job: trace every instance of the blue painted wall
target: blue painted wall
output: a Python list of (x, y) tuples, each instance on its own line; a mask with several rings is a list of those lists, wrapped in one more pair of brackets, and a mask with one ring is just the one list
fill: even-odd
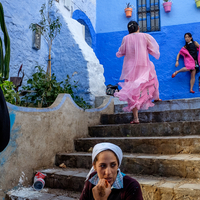
[[(46, 0), (36, 0), (31, 2), (20, 0), (19, 1), (13, 0), (14, 1), (1, 0), (4, 9), (6, 26), (7, 26), (9, 37), (10, 35), (11, 47), (10, 72), (10, 76), (17, 76), (18, 71), (21, 64), (23, 64), (23, 69), (25, 73), (23, 84), (25, 85), (27, 81), (35, 71), (35, 66), (40, 65), (46, 70), (48, 57), (48, 47), (46, 42), (43, 36), (41, 38), (41, 50), (36, 50), (32, 48), (32, 32), (29, 28), (31, 23), (38, 23), (41, 19), (39, 10), (41, 9), (42, 4), (46, 2)], [(64, 17), (58, 12), (53, 12), (51, 14), (60, 15), (60, 20), (62, 24), (61, 33), (57, 35), (57, 36), (53, 42), (52, 49), (52, 73), (55, 73), (58, 81), (62, 81), (66, 79), (67, 75), (71, 77), (74, 72), (76, 72), (76, 75), (72, 77), (71, 81), (78, 81), (78, 87), (75, 92), (80, 96), (88, 103), (92, 104), (94, 97), (90, 93), (89, 89), (88, 71), (87, 66), (87, 62), (83, 56), (83, 53), (79, 46), (75, 40), (64, 18), (69, 14), (67, 13)], [(89, 19), (85, 15), (84, 17), (79, 13), (83, 19), (87, 19), (86, 22), (91, 31), (91, 35), (93, 38), (93, 46), (95, 46), (95, 33), (93, 28), (92, 30), (92, 24)], [(90, 10), (95, 7), (92, 3)], [(57, 9), (54, 5), (54, 11), (57, 11)], [(0, 30), (0, 36), (2, 36), (2, 32)], [(55, 6), (59, 3), (55, 2)], [(66, 8), (65, 11), (68, 12)]]
[[(126, 6), (126, 1), (106, 0), (97, 0), (96, 3), (97, 7), (96, 10), (97, 14), (96, 21), (96, 31), (97, 33), (114, 32), (122, 31), (126, 30), (127, 23), (131, 20), (136, 20), (136, 9), (137, 8), (133, 9), (133, 14), (131, 18), (126, 18), (125, 14), (124, 9)], [(127, 1), (131, 3), (131, 5), (132, 5), (136, 7), (136, 0), (130, 0), (132, 1)]]
[(9, 113), (10, 117), (10, 128), (11, 126), (10, 140), (8, 144), (8, 145), (4, 151), (0, 153), (0, 167), (2, 167), (8, 160), (15, 151), (16, 151), (17, 147), (16, 139), (19, 137), (18, 130), (19, 132), (19, 127), (14, 129), (13, 130), (13, 126), (15, 122), (16, 114), (13, 112), (11, 112)]
[[(196, 40), (200, 44), (200, 38), (199, 34), (200, 26), (200, 9), (196, 8), (195, 1), (188, 0), (184, 0), (184, 3), (179, 1), (173, 2), (171, 12), (165, 14), (161, 0), (160, 7), (161, 31), (148, 33), (155, 38), (160, 46), (160, 51), (161, 55), (159, 60), (157, 60), (152, 57), (149, 58), (154, 62), (160, 86), (160, 96), (163, 100), (170, 99), (200, 97), (200, 93), (198, 90), (198, 78), (200, 73), (196, 74), (196, 81), (194, 87), (195, 94), (189, 93), (190, 85), (189, 83), (190, 79), (190, 72), (180, 73), (173, 80), (171, 77), (172, 73), (176, 70), (184, 67), (183, 59), (181, 58), (179, 67), (177, 69), (175, 66), (176, 57), (181, 48), (185, 44), (184, 35), (187, 32), (191, 32), (195, 41)], [(123, 62), (123, 58), (117, 58), (116, 54), (123, 38), (128, 32), (126, 27), (128, 22), (137, 18), (135, 15), (136, 11), (131, 19), (126, 18), (123, 11), (125, 3), (121, 2), (114, 4), (114, 0), (108, 2), (97, 0), (97, 34), (96, 39), (97, 43), (96, 54), (104, 68), (105, 72), (104, 73), (106, 81), (106, 84), (115, 84), (119, 82)], [(109, 4), (115, 5), (115, 9), (112, 10), (110, 16), (105, 9)], [(136, 5), (134, 0), (130, 4)]]
[(182, 1), (178, 0), (175, 0), (174, 2), (173, 0), (171, 12), (167, 13), (165, 13), (163, 7), (162, 2), (161, 0), (160, 6), (161, 22), (161, 26), (168, 26), (182, 24), (187, 24), (191, 23), (200, 22), (200, 9), (197, 8), (195, 2), (195, 0), (186, 0)]

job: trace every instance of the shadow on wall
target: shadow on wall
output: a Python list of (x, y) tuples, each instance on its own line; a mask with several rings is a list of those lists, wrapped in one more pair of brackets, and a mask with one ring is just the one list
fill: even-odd
[(95, 52), (96, 40), (96, 34), (94, 29), (90, 20), (85, 13), (79, 10), (75, 10), (73, 13), (72, 18), (76, 20), (80, 23), (85, 26), (85, 39), (87, 44), (91, 47), (92, 47)]

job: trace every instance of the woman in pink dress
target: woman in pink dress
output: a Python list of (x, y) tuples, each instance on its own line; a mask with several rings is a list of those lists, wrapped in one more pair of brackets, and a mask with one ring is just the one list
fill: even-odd
[(181, 68), (180, 70), (176, 71), (172, 74), (172, 78), (174, 78), (178, 73), (183, 72), (189, 71), (191, 72), (190, 87), (190, 93), (195, 93), (195, 91), (193, 91), (193, 88), (195, 81), (196, 68), (198, 68), (200, 63), (200, 52), (198, 56), (197, 52), (199, 49), (199, 44), (195, 41), (193, 41), (192, 34), (190, 33), (185, 33), (184, 37), (186, 42), (184, 47), (182, 47), (176, 58), (176, 62), (175, 66), (178, 67), (179, 65), (179, 58), (181, 54), (184, 58), (184, 61), (185, 67)]
[(139, 124), (138, 110), (143, 109), (147, 109), (153, 106), (152, 100), (159, 101), (159, 93), (158, 89), (159, 85), (154, 65), (149, 58), (149, 53), (157, 59), (159, 59), (160, 54), (159, 50), (159, 46), (155, 40), (151, 35), (144, 33), (140, 33), (138, 24), (134, 21), (130, 21), (128, 24), (128, 28), (129, 34), (124, 37), (121, 45), (116, 55), (118, 57), (124, 56), (123, 68), (120, 80), (125, 80), (125, 82), (120, 82), (119, 85), (123, 88), (119, 92), (115, 92), (115, 96), (119, 98), (120, 101), (127, 101), (128, 106), (123, 109), (128, 112), (133, 111), (134, 120), (130, 122), (133, 124)]

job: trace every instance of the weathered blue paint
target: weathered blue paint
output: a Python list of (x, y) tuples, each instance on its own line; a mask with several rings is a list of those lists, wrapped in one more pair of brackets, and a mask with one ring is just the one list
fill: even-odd
[(13, 111), (17, 112), (21, 111), (19, 112), (50, 112), (55, 111), (61, 108), (61, 107), (65, 101), (67, 97), (71, 99), (71, 100), (77, 108), (81, 109), (83, 109), (79, 107), (73, 100), (71, 96), (72, 95), (66, 94), (65, 94), (62, 99), (60, 103), (58, 103), (60, 104), (52, 108), (51, 107), (47, 108), (34, 108), (22, 107), (16, 106), (7, 102), (8, 107), (12, 109)]
[[(82, 24), (85, 25), (86, 29), (85, 35), (86, 41), (90, 47), (91, 46), (94, 49), (96, 45), (96, 34), (93, 26), (90, 20), (87, 15), (83, 12), (79, 10), (75, 10), (73, 13), (72, 18), (78, 21)], [(93, 41), (90, 41), (90, 37), (91, 39)]]
[[(34, 108), (22, 107), (16, 106), (7, 102), (8, 107), (14, 111), (15, 112), (50, 112), (55, 111), (61, 108), (67, 98), (69, 98), (75, 107), (80, 110), (84, 111), (84, 109), (78, 106), (74, 101), (71, 96), (72, 95), (66, 94), (65, 93), (60, 103), (56, 106), (52, 108)], [(104, 107), (100, 108), (86, 109), (85, 112), (99, 112), (107, 108), (111, 102), (112, 101), (112, 97), (111, 96), (108, 102)], [(15, 115), (12, 111), (12, 113), (10, 113), (11, 129), (15, 121)]]
[[(23, 64), (23, 69), (25, 73), (23, 84), (26, 84), (26, 82), (31, 76), (35, 71), (35, 66), (38, 65), (43, 66), (46, 71), (48, 56), (48, 46), (46, 41), (42, 35), (41, 50), (36, 50), (32, 48), (32, 32), (29, 28), (31, 23), (38, 23), (41, 19), (39, 11), (46, 0), (37, 0), (28, 2), (21, 0), (17, 3), (13, 1), (2, 0), (1, 2), (4, 8), (5, 14), (5, 20), (11, 41), (11, 49), (12, 51), (10, 63), (10, 76), (17, 76), (17, 73), (21, 64)], [(76, 91), (74, 92), (84, 99), (87, 103), (92, 104), (94, 96), (88, 91), (89, 85), (89, 78), (87, 66), (87, 62), (83, 55), (83, 51), (79, 47), (68, 27), (68, 25), (61, 14), (56, 12), (57, 10), (55, 7), (55, 12), (50, 13), (53, 15), (55, 14), (59, 16), (60, 14), (60, 20), (62, 24), (61, 33), (57, 35), (52, 45), (52, 73), (56, 73), (55, 74), (59, 82), (66, 79), (68, 74), (71, 77), (76, 70), (77, 74), (71, 78), (72, 83), (77, 80), (79, 83)], [(85, 21), (90, 29), (91, 37), (95, 38), (94, 30), (92, 28), (91, 21), (89, 24), (89, 17), (84, 16)], [(94, 45), (95, 47), (95, 39), (93, 39)]]
[[(57, 14), (60, 14), (60, 21), (62, 25), (60, 35), (57, 36), (53, 42), (52, 49), (52, 73), (55, 73), (58, 80), (58, 81), (62, 81), (66, 79), (68, 74), (71, 79), (71, 83), (78, 82), (77, 86), (78, 86), (74, 92), (84, 99), (89, 104), (94, 101), (93, 100), (93, 96), (92, 94), (88, 92), (89, 84), (89, 76), (87, 66), (87, 62), (84, 57), (83, 55), (83, 51), (82, 50), (74, 39), (74, 35), (71, 32), (63, 16), (59, 13)], [(77, 74), (73, 76), (74, 72)]]
[(37, 0), (29, 2), (27, 1), (20, 1), (17, 3), (14, 1), (1, 0), (4, 9), (5, 17), (5, 21), (8, 31), (9, 37), (10, 35), (11, 46), (10, 69), (10, 76), (17, 76), (18, 71), (21, 64), (23, 64), (23, 69), (25, 73), (24, 81), (26, 81), (30, 76), (33, 72), (36, 65), (46, 65), (48, 56), (47, 51), (48, 53), (47, 44), (42, 36), (41, 47), (40, 51), (32, 48), (32, 32), (29, 28), (30, 23), (36, 23), (40, 21), (40, 17), (39, 10), (41, 9), (41, 5), (46, 1), (44, 0)]
[[(197, 80), (200, 75), (200, 73), (196, 74), (196, 79), (194, 87), (195, 94), (189, 93), (190, 72), (181, 73), (177, 75), (173, 80), (171, 77), (172, 73), (176, 70), (184, 66), (183, 61), (184, 60), (180, 60), (180, 64), (178, 68), (175, 67), (176, 56), (181, 48), (185, 44), (184, 37), (185, 32), (191, 32), (195, 40), (200, 44), (199, 31), (200, 27), (200, 23), (193, 23), (189, 24), (186, 24), (162, 27), (161, 31), (157, 32), (152, 32), (150, 33), (157, 41), (160, 46), (161, 55), (159, 61), (151, 57), (151, 60), (154, 62), (158, 78), (160, 85), (160, 96), (163, 100), (168, 99), (174, 99), (185, 98), (198, 97), (200, 96), (200, 92), (198, 92), (198, 80)], [(96, 54), (99, 59), (105, 70), (104, 74), (106, 79), (106, 84), (114, 84), (118, 83), (121, 72), (123, 62), (123, 58), (117, 58), (116, 53), (121, 44), (122, 38), (129, 32), (125, 31), (116, 32), (102, 33), (97, 34), (97, 49)]]
[[(10, 114), (9, 112), (10, 120), (10, 129), (11, 131), (14, 124), (16, 118), (16, 114), (12, 112)], [(12, 105), (11, 103), (10, 105)]]
[(2, 167), (13, 153), (16, 151), (17, 147), (16, 139), (20, 136), (19, 133), (20, 128), (18, 127), (17, 127), (13, 129), (13, 126), (15, 122), (16, 114), (13, 112), (9, 113), (10, 115), (11, 132), (10, 136), (10, 140), (7, 147), (6, 148), (1, 154), (0, 152), (0, 167)]

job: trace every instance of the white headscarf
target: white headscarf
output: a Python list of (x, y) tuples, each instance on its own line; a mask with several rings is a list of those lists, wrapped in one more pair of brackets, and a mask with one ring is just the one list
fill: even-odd
[[(92, 152), (92, 163), (93, 163), (96, 156), (101, 152), (106, 150), (110, 150), (114, 152), (118, 159), (119, 163), (119, 168), (120, 166), (122, 161), (123, 155), (121, 148), (116, 145), (111, 143), (106, 142), (104, 143), (100, 143), (95, 145)], [(86, 177), (86, 179), (87, 181), (91, 173), (93, 173), (95, 171), (93, 166), (90, 171)]]

